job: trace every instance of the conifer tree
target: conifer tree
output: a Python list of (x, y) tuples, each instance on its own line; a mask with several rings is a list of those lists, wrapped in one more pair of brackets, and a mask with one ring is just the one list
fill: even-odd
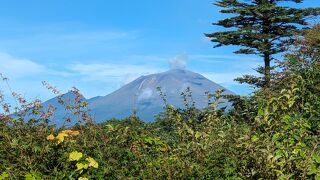
[(219, 0), (214, 4), (222, 8), (221, 13), (230, 14), (232, 17), (221, 20), (214, 24), (231, 30), (221, 32), (216, 32), (209, 34), (204, 34), (211, 39), (211, 41), (216, 43), (215, 47), (219, 47), (227, 45), (236, 45), (242, 47), (234, 53), (243, 54), (255, 54), (263, 57), (264, 66), (258, 68), (257, 72), (263, 75), (262, 78), (249, 75), (235, 79), (242, 83), (246, 83), (255, 85), (259, 87), (265, 87), (269, 86), (271, 78), (271, 63), (274, 59), (274, 55), (285, 51), (287, 45), (285, 42), (289, 43), (294, 41), (295, 36), (300, 34), (307, 26), (307, 18), (311, 16), (316, 16), (320, 14), (320, 8), (294, 8), (282, 5), (285, 3), (302, 3), (304, 0)]

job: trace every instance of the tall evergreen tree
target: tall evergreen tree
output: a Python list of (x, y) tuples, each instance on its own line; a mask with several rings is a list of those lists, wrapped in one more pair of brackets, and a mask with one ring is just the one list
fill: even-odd
[(242, 47), (234, 53), (241, 54), (254, 54), (262, 56), (264, 61), (264, 66), (257, 69), (257, 72), (263, 75), (263, 78), (247, 75), (242, 78), (236, 79), (242, 83), (247, 83), (255, 85), (259, 87), (264, 87), (269, 86), (271, 78), (271, 64), (274, 55), (285, 51), (286, 44), (283, 42), (292, 42), (295, 36), (302, 32), (307, 25), (306, 18), (312, 16), (316, 16), (320, 14), (320, 8), (294, 8), (281, 5), (286, 2), (300, 3), (304, 0), (217, 0), (216, 5), (222, 8), (221, 13), (233, 15), (232, 17), (221, 20), (212, 24), (231, 29), (230, 31), (216, 32), (209, 34), (204, 34), (212, 40), (210, 41), (217, 43), (214, 47), (220, 47), (226, 45), (237, 45)]

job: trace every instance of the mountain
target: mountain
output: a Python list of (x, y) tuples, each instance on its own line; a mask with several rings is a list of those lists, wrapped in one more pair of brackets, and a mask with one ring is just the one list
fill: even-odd
[(225, 92), (229, 94), (233, 94), (232, 92), (217, 84), (207, 79), (201, 75), (187, 70), (179, 69), (174, 69), (162, 73), (147, 75), (149, 76), (142, 76), (135, 80), (112, 93), (106, 96), (97, 98), (93, 100), (89, 100), (90, 108), (92, 109), (93, 115), (98, 122), (114, 117), (119, 118), (123, 118), (132, 114), (134, 108), (137, 108), (137, 115), (142, 119), (146, 121), (152, 121), (155, 115), (164, 110), (163, 109), (164, 103), (159, 94), (157, 87), (161, 87), (161, 91), (166, 95), (167, 102), (177, 107), (183, 107), (183, 100), (180, 95), (188, 86), (191, 89), (194, 101), (196, 102), (196, 107), (201, 108), (205, 107), (207, 103), (207, 99), (205, 95), (206, 91), (214, 92), (219, 89), (225, 89)]
[[(50, 108), (51, 109), (55, 109), (53, 114), (50, 118), (50, 124), (55, 124), (58, 126), (62, 126), (65, 120), (69, 118), (70, 118), (72, 122), (71, 124), (75, 124), (76, 117), (74, 115), (73, 110), (68, 109), (65, 107), (70, 106), (74, 106), (75, 104), (75, 99), (77, 98), (74, 92), (70, 91), (69, 92), (62, 95), (63, 96), (58, 96), (47, 101), (41, 104), (43, 108), (40, 109), (40, 112), (48, 112)], [(38, 119), (36, 118), (40, 118), (40, 115), (34, 115), (31, 110), (28, 110), (25, 115), (24, 118), (26, 120), (33, 118)], [(88, 101), (84, 96), (80, 94), (80, 97), (79, 97), (81, 101)], [(17, 118), (17, 115), (13, 113), (13, 117)], [(61, 104), (62, 101), (65, 104)]]
[[(95, 97), (87, 100), (88, 102), (88, 107), (91, 111), (90, 112), (96, 122), (101, 122), (113, 118), (124, 118), (132, 115), (134, 109), (137, 109), (137, 114), (143, 121), (153, 121), (155, 115), (163, 111), (164, 103), (156, 87), (161, 87), (161, 91), (166, 95), (167, 102), (177, 107), (183, 108), (183, 99), (180, 94), (188, 87), (190, 87), (196, 107), (203, 108), (207, 105), (207, 98), (204, 92), (214, 92), (219, 89), (224, 89), (226, 94), (233, 94), (232, 92), (221, 86), (209, 80), (203, 76), (197, 73), (182, 69), (175, 69), (160, 73), (140, 77), (108, 95)], [(56, 119), (51, 123), (58, 123), (57, 120), (61, 120), (65, 111), (59, 104), (57, 110), (53, 119)], [(45, 107), (49, 104), (55, 105), (58, 101), (56, 97), (44, 103)], [(69, 94), (63, 98), (73, 97)], [(227, 106), (230, 104), (226, 103), (223, 105)]]
[[(71, 91), (60, 96), (55, 97), (46, 101), (42, 103), (42, 108), (36, 110), (36, 114), (31, 107), (25, 110), (19, 112), (15, 112), (8, 116), (12, 117), (10, 118), (18, 119), (22, 118), (26, 121), (30, 120), (31, 119), (37, 119), (41, 118), (41, 115), (46, 114), (51, 114), (47, 112), (55, 112), (50, 116), (49, 123), (51, 124), (55, 124), (59, 127), (63, 125), (64, 125), (64, 121), (69, 118), (73, 120), (72, 121), (71, 125), (75, 124), (75, 119), (77, 118), (73, 115), (72, 110), (69, 110), (65, 107), (70, 106), (74, 106), (75, 104), (76, 94)], [(83, 101), (87, 101), (87, 100), (84, 96), (80, 94), (80, 100)], [(63, 102), (63, 104), (60, 103)]]

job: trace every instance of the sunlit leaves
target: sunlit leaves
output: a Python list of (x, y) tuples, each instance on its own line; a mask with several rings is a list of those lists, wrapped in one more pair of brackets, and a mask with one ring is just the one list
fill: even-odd
[(51, 135), (47, 136), (47, 140), (51, 141), (55, 139), (54, 135), (53, 134), (49, 134)]
[(74, 151), (70, 153), (69, 156), (69, 161), (79, 161), (83, 156), (83, 154), (82, 153), (77, 151)]
[(25, 180), (41, 180), (41, 177), (36, 173), (32, 171), (32, 172), (26, 174), (25, 176)]
[(81, 174), (83, 170), (88, 169), (89, 165), (88, 167), (88, 164), (78, 163), (76, 164), (77, 170), (78, 172), (79, 170)]
[(78, 178), (78, 180), (87, 180), (89, 179), (85, 177), (82, 177)]
[(57, 143), (59, 144), (64, 141), (64, 140), (66, 136), (67, 138), (68, 134), (62, 132), (58, 134), (56, 138), (57, 139)]
[(60, 133), (65, 134), (66, 134), (70, 136), (74, 136), (79, 135), (79, 131), (69, 130), (64, 130)]
[(314, 161), (320, 165), (320, 153), (319, 155), (315, 154), (313, 156)]
[(75, 136), (80, 134), (79, 131), (68, 130), (64, 130), (59, 133), (58, 134), (56, 137), (52, 134), (48, 135), (46, 139), (49, 141), (57, 140), (57, 144), (59, 144), (63, 142), (64, 142), (65, 138), (66, 137), (71, 136)]
[(89, 167), (98, 168), (98, 166), (99, 166), (97, 161), (94, 161), (96, 160), (90, 157), (86, 158), (86, 160), (90, 163), (88, 165)]
[(9, 174), (6, 172), (4, 172), (0, 174), (0, 180), (4, 180), (9, 177)]

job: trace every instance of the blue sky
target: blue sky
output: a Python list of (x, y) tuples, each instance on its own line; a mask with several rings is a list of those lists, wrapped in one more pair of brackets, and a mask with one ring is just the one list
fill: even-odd
[[(11, 87), (29, 98), (39, 98), (45, 100), (54, 96), (40, 84), (44, 79), (64, 92), (74, 86), (78, 87), (87, 98), (99, 95), (106, 95), (141, 75), (165, 71), (171, 68), (175, 64), (179, 63), (185, 65), (187, 69), (197, 72), (239, 94), (249, 94), (251, 89), (247, 86), (238, 84), (232, 80), (242, 74), (252, 74), (261, 61), (260, 57), (237, 55), (232, 53), (235, 47), (212, 48), (213, 44), (204, 37), (204, 33), (221, 30), (221, 28), (212, 26), (211, 23), (223, 18), (216, 7), (212, 5), (213, 0), (138, 0), (134, 1), (124, 0), (37, 0), (22, 1), (18, 0), (1, 0), (0, 5), (0, 72), (4, 73), (10, 80)], [(299, 7), (311, 7), (320, 6), (318, 0), (306, 0), (304, 4), (300, 4)], [(4, 84), (0, 82), (0, 89), (8, 94)]]

